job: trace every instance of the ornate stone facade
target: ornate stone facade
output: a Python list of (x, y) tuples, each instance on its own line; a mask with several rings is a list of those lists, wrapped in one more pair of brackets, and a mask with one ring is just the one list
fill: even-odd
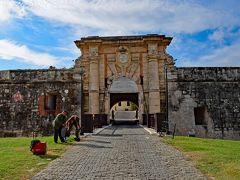
[[(165, 113), (165, 97), (166, 97), (164, 69), (168, 66), (172, 69), (174, 63), (171, 57), (165, 52), (166, 48), (171, 42), (172, 38), (161, 35), (147, 35), (143, 36), (131, 36), (109, 37), (87, 37), (75, 42), (77, 46), (81, 51), (81, 56), (80, 60), (76, 62), (76, 68), (83, 66), (86, 70), (85, 77), (83, 82), (84, 86), (84, 114), (109, 114), (111, 107), (112, 107), (111, 100), (117, 94), (109, 91), (113, 82), (118, 80), (120, 84), (119, 78), (124, 77), (135, 83), (138, 89), (137, 96), (138, 94), (138, 100), (136, 103), (139, 108), (140, 114), (149, 114), (153, 119), (157, 119), (157, 113)], [(119, 92), (116, 96), (124, 96), (125, 92)], [(124, 100), (131, 100), (131, 97), (128, 98), (124, 97)], [(143, 119), (141, 117), (139, 122), (143, 123)], [(124, 87), (124, 82), (119, 85)], [(149, 126), (154, 126), (154, 121), (153, 123)], [(126, 92), (134, 94), (135, 92)]]

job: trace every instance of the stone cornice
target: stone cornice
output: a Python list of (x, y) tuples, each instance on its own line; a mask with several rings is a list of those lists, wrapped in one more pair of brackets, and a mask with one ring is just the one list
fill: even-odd
[(172, 37), (166, 37), (165, 35), (151, 34), (147, 34), (149, 35), (130, 36), (112, 36), (104, 37), (94, 36), (84, 37), (79, 40), (74, 41), (77, 47), (81, 49), (83, 45), (97, 44), (95, 45), (102, 44), (112, 44), (110, 45), (117, 44), (124, 44), (143, 43), (156, 43), (167, 46), (168, 45), (171, 43)]

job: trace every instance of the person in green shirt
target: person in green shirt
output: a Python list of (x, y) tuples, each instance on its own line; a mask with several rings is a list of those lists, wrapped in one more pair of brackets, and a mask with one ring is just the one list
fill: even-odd
[(62, 138), (61, 131), (62, 129), (65, 125), (66, 119), (67, 121), (67, 116), (68, 112), (66, 111), (62, 111), (64, 112), (59, 113), (55, 118), (53, 122), (54, 134), (54, 142), (57, 143), (58, 141), (58, 137), (60, 138), (61, 142), (65, 142), (65, 140), (63, 136)]

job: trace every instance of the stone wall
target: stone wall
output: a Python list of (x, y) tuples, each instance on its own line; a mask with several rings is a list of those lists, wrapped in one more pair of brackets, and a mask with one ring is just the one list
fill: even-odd
[(195, 135), (201, 137), (221, 138), (232, 139), (240, 139), (240, 68), (204, 68), (177, 68), (168, 72), (168, 114), (170, 131), (173, 131), (175, 123), (176, 125), (176, 134), (181, 135)]
[[(31, 135), (32, 131), (37, 130), (42, 134), (51, 134), (52, 130), (51, 123), (57, 113), (61, 112), (63, 108), (67, 110), (71, 113), (77, 113), (78, 109), (78, 82), (73, 79), (73, 70), (67, 70), (63, 69), (59, 70), (55, 69), (48, 69), (44, 70), (26, 70), (0, 71), (0, 136), (26, 136)], [(52, 98), (52, 100), (48, 100), (47, 98)]]

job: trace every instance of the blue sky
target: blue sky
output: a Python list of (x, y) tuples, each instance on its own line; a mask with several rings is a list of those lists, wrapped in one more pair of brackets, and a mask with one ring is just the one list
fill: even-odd
[(236, 66), (240, 67), (240, 0), (133, 0), (45, 0), (0, 0), (0, 70), (17, 69), (40, 69), (52, 66), (59, 68), (68, 68), (73, 66), (73, 62), (80, 54), (73, 41), (86, 36), (139, 35), (152, 33), (163, 34), (174, 38), (167, 50), (176, 60), (176, 66), (181, 67), (206, 66), (210, 67), (217, 66)]

